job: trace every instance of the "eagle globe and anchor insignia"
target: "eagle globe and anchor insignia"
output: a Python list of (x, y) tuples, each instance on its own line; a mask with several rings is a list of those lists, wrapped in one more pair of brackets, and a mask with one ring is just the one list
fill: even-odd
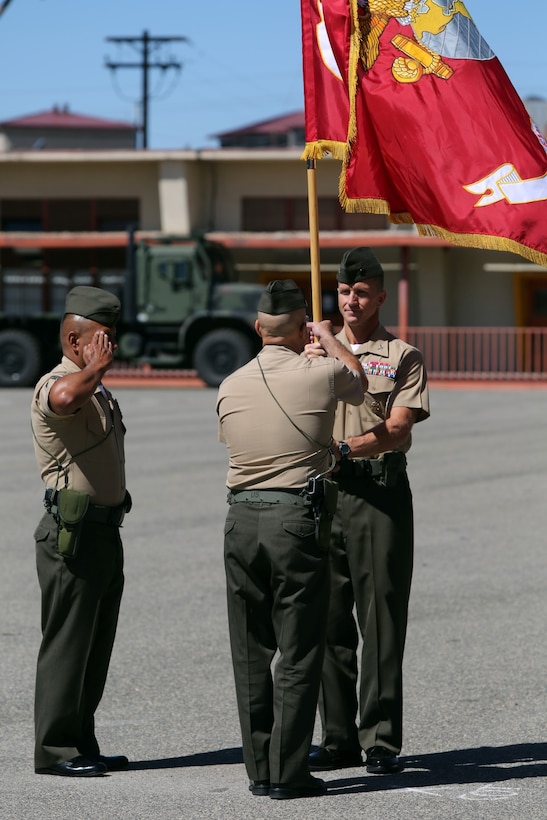
[[(397, 32), (390, 41), (403, 55), (394, 59), (391, 71), (395, 80), (400, 83), (417, 83), (423, 76), (430, 75), (445, 81), (454, 76), (454, 69), (443, 61), (443, 56), (452, 59), (485, 61), (495, 58), (494, 53), (479, 32), (462, 0), (357, 0), (360, 35), (360, 59), (365, 71), (371, 70), (379, 54), (381, 37), (392, 18), (409, 30), (409, 35)], [(506, 162), (478, 180), (462, 187), (477, 198), (475, 208), (485, 207), (503, 200), (514, 205), (547, 200), (547, 174), (534, 178), (522, 178), (513, 162)], [(529, 126), (547, 154), (547, 143), (535, 123), (531, 119)]]
[(412, 37), (398, 32), (390, 41), (403, 54), (394, 60), (392, 67), (393, 78), (401, 83), (416, 83), (425, 75), (432, 75), (447, 81), (453, 74), (453, 69), (443, 61), (443, 57), (462, 59), (487, 60), (493, 58), (494, 54), (477, 29), (464, 4), (459, 0), (383, 0), (358, 0), (361, 37), (360, 57), (364, 68), (368, 70), (374, 65), (379, 53), (380, 38), (391, 19), (395, 18), (400, 25), (411, 27)]

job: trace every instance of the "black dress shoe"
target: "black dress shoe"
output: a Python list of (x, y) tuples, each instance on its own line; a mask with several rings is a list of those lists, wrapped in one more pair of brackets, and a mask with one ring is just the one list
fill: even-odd
[(108, 772), (121, 771), (127, 769), (129, 762), (127, 757), (123, 755), (113, 756), (107, 756), (101, 755), (97, 758), (97, 762), (99, 762), (106, 766)]
[(327, 791), (327, 785), (323, 780), (310, 776), (309, 780), (303, 784), (271, 784), (269, 795), (271, 799), (289, 799), (313, 797), (325, 795)]
[(388, 774), (397, 772), (402, 768), (398, 757), (393, 752), (382, 746), (376, 746), (366, 750), (366, 768), (368, 773)]
[(37, 774), (45, 774), (72, 777), (88, 777), (104, 775), (107, 771), (107, 767), (104, 763), (97, 761), (93, 761), (82, 756), (78, 756), (70, 760), (55, 764), (49, 767), (38, 768), (34, 769)]
[(268, 796), (270, 791), (270, 780), (260, 780), (258, 781), (252, 781), (249, 785), (249, 791), (255, 796)]
[(340, 751), (321, 747), (310, 753), (308, 758), (309, 764), (310, 771), (327, 771), (336, 769), (358, 767), (362, 765), (361, 751)]

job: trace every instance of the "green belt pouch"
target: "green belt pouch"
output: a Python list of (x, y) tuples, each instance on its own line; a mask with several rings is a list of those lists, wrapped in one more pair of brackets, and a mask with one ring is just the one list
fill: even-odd
[(60, 554), (67, 558), (75, 557), (80, 539), (82, 524), (89, 505), (90, 494), (81, 491), (66, 489), (60, 489), (57, 496), (57, 505), (59, 524), (57, 542), (57, 549)]

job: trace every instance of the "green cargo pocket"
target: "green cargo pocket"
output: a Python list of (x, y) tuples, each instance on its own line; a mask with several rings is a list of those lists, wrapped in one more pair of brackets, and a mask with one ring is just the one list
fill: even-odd
[(50, 529), (42, 525), (38, 525), (35, 531), (33, 536), (35, 541), (39, 543), (43, 541), (46, 541), (50, 533)]

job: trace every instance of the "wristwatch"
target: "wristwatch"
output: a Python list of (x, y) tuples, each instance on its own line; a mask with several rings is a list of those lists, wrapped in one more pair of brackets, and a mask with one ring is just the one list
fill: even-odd
[(338, 441), (338, 447), (340, 454), (342, 460), (348, 458), (350, 453), (351, 453), (351, 449), (348, 443), (344, 441)]

